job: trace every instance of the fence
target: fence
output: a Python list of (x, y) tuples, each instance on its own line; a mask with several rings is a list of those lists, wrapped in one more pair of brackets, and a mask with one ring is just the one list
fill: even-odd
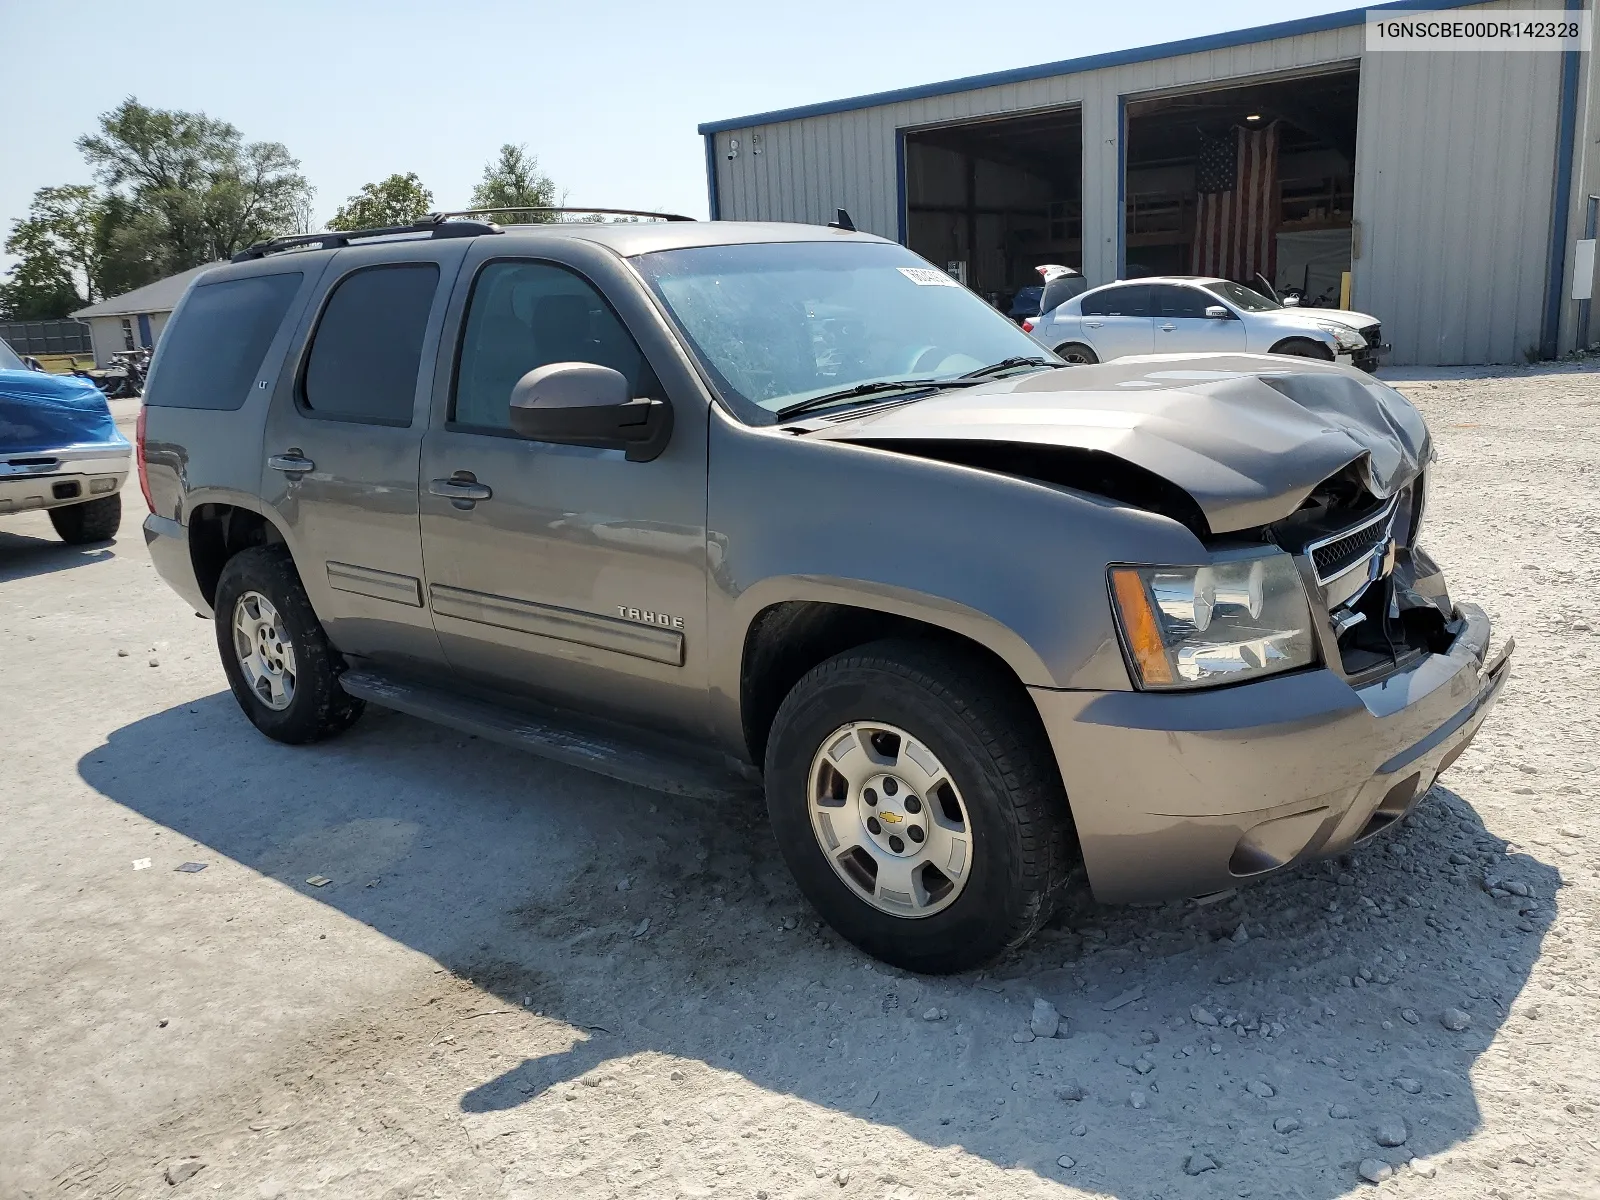
[(90, 329), (86, 323), (73, 320), (52, 320), (24, 322), (0, 322), (0, 339), (5, 340), (18, 354), (41, 355), (92, 353)]

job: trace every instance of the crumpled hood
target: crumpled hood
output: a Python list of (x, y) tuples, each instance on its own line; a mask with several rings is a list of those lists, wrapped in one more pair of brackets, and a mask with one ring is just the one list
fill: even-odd
[(891, 451), (900, 442), (958, 441), (1065, 447), (1108, 454), (1155, 474), (1184, 490), (1199, 505), (1213, 534), (1258, 527), (1291, 515), (1318, 484), (1354, 463), (1375, 496), (1387, 497), (1412, 479), (1432, 454), (1427, 428), (1419, 412), (1398, 391), (1353, 370), (1308, 359), (1288, 361), (1275, 355), (1216, 354), (1134, 356), (1099, 365), (1058, 369), (949, 392), (872, 414), (831, 420), (808, 432), (811, 437), (872, 444)]
[(1332, 321), (1357, 330), (1381, 323), (1376, 317), (1356, 311), (1294, 306), (1281, 310), (1281, 314), (1310, 317), (1316, 319)]
[(80, 378), (32, 371), (0, 370), (0, 455), (11, 457), (21, 453), (59, 449), (75, 445), (117, 443), (128, 444), (117, 430), (105, 396), (96, 386)]

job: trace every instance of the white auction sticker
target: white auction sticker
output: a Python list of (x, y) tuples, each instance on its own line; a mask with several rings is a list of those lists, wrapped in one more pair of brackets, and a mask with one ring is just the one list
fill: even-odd
[(1436, 51), (1459, 52), (1522, 51), (1580, 51), (1590, 49), (1592, 28), (1590, 10), (1543, 9), (1531, 10), (1366, 11), (1365, 42), (1366, 51)]
[(903, 275), (919, 286), (943, 286), (960, 287), (959, 283), (944, 272), (934, 268), (914, 268), (902, 267), (896, 269)]

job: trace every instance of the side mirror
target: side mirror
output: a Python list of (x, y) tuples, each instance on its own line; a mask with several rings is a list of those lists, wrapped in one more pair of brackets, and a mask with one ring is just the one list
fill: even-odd
[(1229, 311), (1226, 307), (1219, 305), (1212, 305), (1205, 308), (1204, 312), (1205, 318), (1216, 320), (1225, 320), (1229, 319), (1231, 315)]
[(665, 400), (632, 397), (626, 378), (614, 368), (583, 362), (563, 362), (544, 365), (524, 374), (513, 388), (508, 411), (512, 430), (525, 438), (553, 443), (625, 450), (628, 461), (650, 461), (665, 449), (672, 430), (672, 408)]
[(1286, 295), (1282, 300), (1283, 307), (1297, 307), (1300, 303), (1300, 297), (1297, 295)]

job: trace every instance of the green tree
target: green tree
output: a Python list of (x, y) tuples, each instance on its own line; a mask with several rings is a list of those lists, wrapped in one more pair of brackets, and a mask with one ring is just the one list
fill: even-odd
[(328, 229), (345, 230), (387, 227), (411, 223), (425, 216), (432, 210), (433, 194), (423, 186), (416, 173), (409, 172), (403, 175), (396, 173), (378, 182), (366, 184), (340, 207), (328, 224)]
[[(507, 143), (501, 147), (496, 158), (485, 165), (483, 178), (471, 193), (470, 204), (474, 210), (503, 209), (517, 209), (526, 210), (553, 207), (561, 203), (554, 182), (540, 171), (536, 157), (528, 154), (525, 146)], [(525, 211), (518, 213), (491, 214), (503, 219), (509, 217), (517, 223), (538, 223), (554, 219), (547, 213)]]
[(84, 184), (40, 189), (34, 194), (27, 217), (15, 220), (5, 243), (5, 251), (19, 258), (0, 287), (0, 313), (13, 320), (59, 319), (103, 296), (98, 243), (105, 214), (103, 201), (93, 188)]
[(103, 241), (126, 274), (143, 273), (153, 278), (225, 258), (249, 245), (291, 230), (311, 190), (296, 161), (280, 142), (245, 142), (237, 127), (204, 114), (149, 108), (132, 97), (101, 117), (99, 134), (82, 136), (76, 144), (108, 193), (124, 203)]
[(49, 254), (28, 253), (9, 270), (4, 282), (0, 282), (0, 320), (51, 320), (66, 317), (86, 304), (77, 291), (69, 269), (63, 261)]

